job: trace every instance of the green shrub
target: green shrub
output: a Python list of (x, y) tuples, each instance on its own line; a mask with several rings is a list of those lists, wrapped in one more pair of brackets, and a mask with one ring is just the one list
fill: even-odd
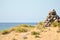
[(30, 33), (33, 35), (40, 35), (40, 33), (38, 32), (37, 32), (34, 31)]

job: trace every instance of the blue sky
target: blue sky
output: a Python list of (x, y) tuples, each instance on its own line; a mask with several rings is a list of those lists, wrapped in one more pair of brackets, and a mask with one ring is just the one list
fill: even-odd
[(0, 0), (0, 22), (21, 22), (25, 23), (26, 22), (39, 22), (45, 20), (45, 19), (48, 14), (48, 13), (51, 9), (55, 9), (56, 10), (58, 15), (60, 15), (59, 12), (60, 14), (60, 0)]

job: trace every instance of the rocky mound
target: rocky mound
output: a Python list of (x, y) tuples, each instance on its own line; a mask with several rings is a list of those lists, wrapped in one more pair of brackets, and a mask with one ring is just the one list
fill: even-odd
[(55, 22), (60, 22), (60, 18), (57, 14), (54, 8), (52, 11), (50, 11), (45, 21), (44, 22), (44, 26), (48, 27), (49, 26), (53, 23), (51, 22), (57, 21)]

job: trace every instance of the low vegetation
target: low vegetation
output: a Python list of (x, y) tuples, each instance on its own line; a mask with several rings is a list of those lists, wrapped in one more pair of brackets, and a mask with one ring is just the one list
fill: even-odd
[(1, 32), (3, 35), (9, 34), (10, 32), (11, 31), (5, 30)]
[(15, 31), (18, 32), (27, 32), (30, 28), (34, 28), (34, 26), (23, 24), (22, 25), (15, 27)]
[(57, 33), (60, 33), (60, 30), (58, 29)]
[(58, 24), (58, 31), (56, 32), (60, 33), (60, 21)]
[(58, 26), (58, 22), (54, 22), (52, 23), (53, 27), (57, 27)]
[(33, 31), (33, 32), (30, 33), (36, 37), (34, 38), (40, 38), (39, 34), (40, 36), (40, 33), (38, 32)]
[(20, 24), (22, 25), (19, 25), (15, 27), (5, 30), (4, 30), (1, 32), (3, 35), (8, 34), (12, 31), (21, 32), (27, 32), (30, 28), (34, 28), (36, 26), (33, 26), (25, 24)]
[(33, 35), (40, 35), (40, 33), (38, 32), (37, 32), (34, 31), (30, 33)]
[(35, 26), (25, 24), (21, 24), (20, 27), (33, 27)]
[(35, 38), (40, 38), (40, 36), (38, 35), (36, 35)]
[(20, 27), (29, 27), (29, 25), (25, 24), (21, 24)]
[(18, 28), (14, 31), (19, 32), (27, 32), (29, 30), (25, 28)]
[[(19, 25), (15, 27), (8, 30), (3, 30), (2, 33), (3, 35), (8, 34), (12, 31), (21, 32), (27, 32), (30, 28), (34, 28), (35, 26), (28, 25), (24, 24), (20, 25)], [(60, 32), (60, 23), (54, 22), (52, 23), (53, 27), (54, 27), (58, 26), (59, 30), (56, 32)], [(31, 32), (32, 35), (36, 35), (36, 37), (39, 37), (37, 36), (41, 34), (38, 32), (32, 31), (34, 32)], [(44, 27), (39, 26), (39, 27), (36, 28), (39, 29), (44, 30), (46, 28)], [(40, 22), (39, 25), (43, 25), (43, 22)]]
[(18, 40), (14, 38), (14, 39), (11, 40)]
[(1, 34), (5, 35), (10, 33), (11, 32), (15, 30), (14, 28), (12, 28), (5, 30), (1, 30)]
[(60, 23), (59, 21), (58, 26), (60, 29)]
[(43, 25), (43, 22), (40, 22), (37, 24), (42, 25)]

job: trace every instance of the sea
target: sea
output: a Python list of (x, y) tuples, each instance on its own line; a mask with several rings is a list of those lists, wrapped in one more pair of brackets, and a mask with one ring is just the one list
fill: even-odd
[(37, 25), (37, 23), (0, 23), (0, 30), (4, 30), (17, 26), (22, 24), (33, 25)]

